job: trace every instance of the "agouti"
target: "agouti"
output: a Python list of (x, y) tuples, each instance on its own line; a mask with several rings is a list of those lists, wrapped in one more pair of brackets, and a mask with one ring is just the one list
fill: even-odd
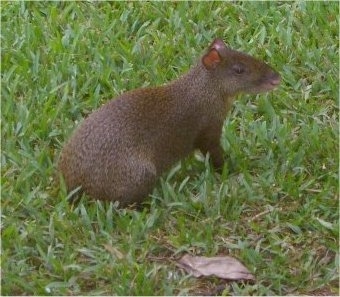
[(196, 149), (200, 149), (203, 154), (209, 152), (213, 165), (218, 168), (223, 165), (224, 159), (220, 141), (222, 126), (233, 101), (233, 97), (240, 92), (249, 93), (258, 93), (271, 90), (279, 85), (281, 76), (266, 64), (248, 55), (228, 48), (221, 39), (216, 39), (212, 44), (196, 66), (183, 76), (163, 86), (138, 89), (124, 93), (114, 100), (108, 102), (88, 116), (74, 133), (62, 151), (58, 166), (64, 178), (68, 191), (80, 187), (80, 192), (84, 192), (93, 198), (103, 200), (119, 201), (121, 206), (143, 201), (151, 192), (158, 178), (177, 161), (187, 156)]

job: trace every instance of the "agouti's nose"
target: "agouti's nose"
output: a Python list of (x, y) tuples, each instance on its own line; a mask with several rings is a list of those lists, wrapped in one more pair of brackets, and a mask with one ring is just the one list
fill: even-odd
[(279, 74), (275, 72), (274, 72), (270, 75), (269, 80), (270, 84), (274, 86), (278, 86), (280, 84), (281, 78)]

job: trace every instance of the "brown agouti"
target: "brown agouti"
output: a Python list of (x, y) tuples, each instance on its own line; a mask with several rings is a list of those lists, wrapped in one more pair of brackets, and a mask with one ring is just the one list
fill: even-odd
[(222, 40), (216, 39), (196, 66), (183, 76), (163, 86), (139, 89), (127, 92), (108, 102), (88, 116), (74, 133), (63, 149), (58, 165), (69, 191), (81, 187), (81, 191), (96, 199), (119, 201), (121, 206), (144, 200), (151, 192), (158, 177), (178, 161), (187, 156), (195, 149), (200, 149), (203, 154), (209, 152), (214, 167), (221, 167), (224, 160), (220, 140), (223, 123), (233, 101), (233, 97), (240, 92), (251, 93), (258, 93), (271, 90), (280, 84), (280, 76), (270, 66), (243, 53), (235, 51), (227, 47)]

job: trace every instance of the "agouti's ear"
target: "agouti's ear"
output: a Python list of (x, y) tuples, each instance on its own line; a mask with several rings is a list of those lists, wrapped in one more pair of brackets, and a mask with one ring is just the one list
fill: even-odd
[(223, 41), (222, 39), (216, 38), (210, 46), (207, 54), (203, 56), (202, 61), (203, 65), (208, 69), (213, 69), (221, 62), (222, 58), (221, 52), (226, 49), (227, 49), (227, 47)]
[(208, 70), (216, 68), (217, 65), (221, 62), (221, 58), (218, 52), (215, 48), (211, 48), (208, 53), (203, 56), (202, 61), (203, 64)]
[(210, 49), (215, 49), (219, 52), (227, 48), (227, 47), (223, 40), (218, 38), (214, 40), (210, 47)]

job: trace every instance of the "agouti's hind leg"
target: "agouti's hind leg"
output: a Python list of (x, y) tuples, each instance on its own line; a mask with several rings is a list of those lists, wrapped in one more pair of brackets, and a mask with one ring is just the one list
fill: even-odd
[(144, 161), (134, 160), (130, 159), (130, 166), (127, 166), (128, 169), (126, 173), (120, 176), (125, 180), (121, 180), (119, 197), (120, 205), (123, 206), (128, 205), (134, 203), (140, 203), (151, 193), (156, 182), (157, 175), (156, 174), (156, 169), (153, 163)]

